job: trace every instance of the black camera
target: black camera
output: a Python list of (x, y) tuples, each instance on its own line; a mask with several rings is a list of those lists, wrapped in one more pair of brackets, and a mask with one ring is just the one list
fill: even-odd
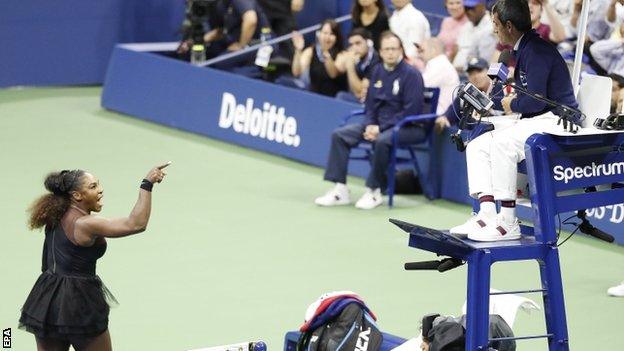
[(594, 121), (594, 125), (597, 129), (606, 130), (624, 130), (624, 114), (615, 113), (610, 115), (606, 119), (598, 118)]
[(216, 6), (219, 0), (187, 0), (186, 17), (183, 25), (184, 39), (191, 39), (193, 44), (203, 44), (203, 37), (205, 33), (204, 23), (208, 22), (212, 26), (217, 21), (213, 18), (216, 14)]

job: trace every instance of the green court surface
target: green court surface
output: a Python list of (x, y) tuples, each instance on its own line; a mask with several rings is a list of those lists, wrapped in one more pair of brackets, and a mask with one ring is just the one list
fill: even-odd
[[(434, 259), (435, 255), (407, 247), (407, 235), (387, 221), (391, 217), (442, 229), (460, 223), (470, 213), (469, 207), (439, 200), (430, 202), (419, 196), (399, 196), (395, 210), (384, 207), (365, 212), (352, 207), (318, 208), (312, 200), (330, 186), (322, 181), (322, 169), (108, 112), (99, 107), (100, 88), (77, 88), (0, 90), (0, 222), (3, 228), (0, 238), (0, 329), (12, 328), (14, 350), (34, 350), (34, 337), (16, 328), (21, 306), (40, 271), (43, 233), (27, 231), (25, 208), (44, 191), (42, 182), (46, 172), (67, 168), (84, 168), (98, 176), (105, 190), (103, 217), (126, 216), (133, 206), (141, 179), (154, 164), (172, 159), (165, 182), (155, 187), (152, 217), (146, 233), (110, 241), (106, 255), (98, 262), (98, 274), (121, 303), (111, 311), (109, 327), (116, 350), (182, 350), (259, 339), (266, 340), (271, 351), (281, 350), (285, 333), (300, 326), (307, 305), (324, 292), (344, 289), (358, 292), (378, 316), (381, 330), (407, 338), (418, 334), (421, 315), (429, 312), (458, 315), (465, 298), (466, 266), (444, 273), (403, 271), (403, 262)], [(624, 248), (577, 235), (561, 248), (571, 350), (624, 350), (624, 340), (621, 333), (624, 320), (624, 298), (607, 298), (606, 289), (624, 279)], [(501, 290), (534, 289), (540, 285), (537, 264), (530, 262), (495, 265), (491, 286)], [(544, 320), (542, 312), (519, 313), (513, 330), (518, 334), (543, 334)], [(517, 350), (546, 350), (545, 341), (520, 341)], [(353, 198), (364, 192), (362, 179), (350, 179)], [(541, 297), (528, 295), (542, 306)]]

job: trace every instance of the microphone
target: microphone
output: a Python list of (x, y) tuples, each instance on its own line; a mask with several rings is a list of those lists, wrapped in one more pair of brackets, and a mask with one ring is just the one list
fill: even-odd
[(511, 52), (508, 50), (504, 50), (500, 55), (497, 64), (491, 64), (487, 72), (488, 77), (492, 80), (490, 87), (488, 91), (488, 96), (490, 96), (493, 89), (499, 82), (506, 82), (508, 79), (509, 70), (508, 67), (509, 62), (511, 59)]

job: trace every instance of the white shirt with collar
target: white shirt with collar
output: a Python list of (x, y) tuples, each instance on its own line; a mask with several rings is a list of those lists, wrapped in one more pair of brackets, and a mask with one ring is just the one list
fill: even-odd
[(423, 79), (425, 87), (432, 88), (440, 88), (440, 94), (436, 113), (439, 115), (444, 114), (452, 102), (453, 98), (453, 92), (459, 84), (459, 78), (457, 72), (445, 54), (441, 54), (427, 62), (423, 75)]
[(423, 41), (431, 36), (429, 22), (422, 12), (417, 9), (410, 3), (399, 10), (395, 10), (389, 20), (389, 26), (392, 31), (393, 32), (398, 35), (401, 40), (406, 56), (410, 58), (414, 58), (418, 55), (414, 43), (422, 43)]
[(460, 30), (460, 34), (458, 38), (458, 51), (453, 62), (454, 67), (459, 71), (463, 71), (467, 64), (467, 60), (472, 57), (479, 57), (484, 59), (489, 62), (491, 60), (496, 48), (497, 39), (493, 31), (493, 25), (490, 15), (486, 12), (476, 27), (471, 21), (467, 21)]

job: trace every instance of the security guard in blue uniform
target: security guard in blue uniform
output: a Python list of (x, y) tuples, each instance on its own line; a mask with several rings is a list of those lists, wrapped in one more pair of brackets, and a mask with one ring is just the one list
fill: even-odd
[[(383, 203), (381, 192), (386, 187), (387, 171), (392, 143), (392, 127), (405, 117), (422, 113), (424, 102), (424, 85), (421, 73), (403, 60), (404, 55), (401, 41), (396, 34), (386, 30), (380, 37), (380, 56), (382, 61), (372, 69), (369, 86), (365, 102), (365, 117), (362, 123), (350, 124), (335, 130), (332, 134), (331, 146), (324, 178), (326, 180), (335, 183), (335, 186), (324, 195), (315, 200), (316, 204), (322, 206), (346, 205), (350, 203), (349, 192), (346, 186), (347, 167), (350, 150), (364, 140), (370, 141), (374, 147), (371, 169), (366, 181), (367, 192), (356, 202), (355, 207), (362, 209), (372, 209)], [(412, 125), (401, 128), (398, 137), (400, 143), (412, 143), (420, 141), (424, 138), (425, 132), (422, 125)]]

